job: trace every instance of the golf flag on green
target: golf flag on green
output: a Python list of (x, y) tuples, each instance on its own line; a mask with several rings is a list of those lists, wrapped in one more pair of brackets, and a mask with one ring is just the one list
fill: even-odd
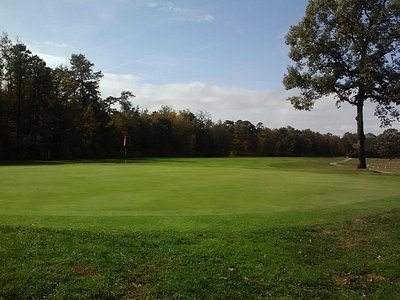
[(124, 132), (123, 148), (124, 149), (125, 163), (126, 165), (126, 160), (127, 150), (126, 145), (127, 147), (127, 139), (126, 132)]

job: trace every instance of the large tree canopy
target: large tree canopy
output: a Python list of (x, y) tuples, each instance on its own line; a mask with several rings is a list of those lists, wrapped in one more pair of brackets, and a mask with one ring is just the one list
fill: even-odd
[(316, 100), (324, 96), (334, 94), (339, 107), (342, 102), (346, 102), (357, 107), (357, 130), (359, 141), (359, 168), (366, 168), (365, 153), (365, 140), (363, 120), (363, 108), (366, 101), (370, 101), (376, 104), (375, 114), (380, 120), (382, 126), (389, 126), (394, 120), (399, 120), (400, 114), (397, 106), (400, 102), (400, 0), (310, 0), (304, 17), (298, 25), (291, 27), (290, 31), (286, 37), (286, 41), (290, 48), (289, 57), (296, 63), (289, 67), (283, 81), (287, 89), (300, 89), (301, 95), (289, 98), (294, 107), (301, 110), (311, 110)]

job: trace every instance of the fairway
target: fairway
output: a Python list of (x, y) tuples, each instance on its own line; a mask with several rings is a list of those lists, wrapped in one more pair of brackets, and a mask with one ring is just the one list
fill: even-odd
[(95, 217), (144, 216), (203, 216), (255, 214), (298, 211), (340, 209), (349, 209), (363, 203), (376, 202), (371, 205), (383, 204), (400, 198), (399, 176), (383, 176), (378, 174), (346, 172), (328, 166), (328, 159), (319, 159), (231, 158), (227, 159), (161, 159), (130, 161), (126, 164), (122, 163), (74, 163), (47, 165), (0, 166), (1, 185), (0, 214), (6, 216), (26, 217), (35, 216)]
[[(133, 298), (176, 298), (207, 297), (202, 291), (208, 287), (213, 297), (241, 297), (251, 292), (254, 297), (262, 295), (269, 283), (276, 289), (271, 296), (295, 296), (305, 292), (301, 289), (291, 293), (278, 280), (282, 276), (290, 281), (299, 278), (306, 286), (318, 284), (325, 286), (322, 291), (317, 288), (309, 291), (309, 296), (353, 295), (354, 287), (349, 285), (335, 286), (334, 279), (347, 271), (335, 271), (334, 259), (321, 269), (302, 268), (302, 262), (295, 258), (302, 251), (318, 252), (317, 265), (325, 248), (335, 244), (332, 236), (321, 238), (321, 245), (310, 248), (303, 242), (316, 238), (308, 235), (317, 228), (341, 232), (347, 222), (395, 212), (400, 208), (400, 176), (395, 174), (383, 174), (367, 171), (356, 171), (352, 165), (336, 166), (328, 164), (335, 159), (321, 158), (212, 158), (161, 159), (110, 161), (37, 163), (0, 166), (0, 216), (2, 265), (0, 279), (0, 298), (13, 296), (62, 298), (73, 291), (76, 298), (104, 297), (119, 298), (128, 295)], [(399, 270), (391, 270), (393, 281), (383, 280), (392, 287), (391, 294), (396, 296), (399, 286)], [(44, 279), (39, 285), (47, 287), (26, 293), (26, 287), (39, 273)], [(142, 274), (126, 274), (129, 263)], [(349, 267), (356, 258), (339, 256), (347, 261), (343, 268)], [(378, 289), (373, 290), (376, 296), (388, 291)], [(242, 273), (238, 278), (231, 277), (240, 268)], [(55, 281), (63, 284), (62, 288), (51, 285)], [(372, 232), (369, 226), (357, 229)], [(398, 254), (393, 254), (392, 261), (398, 260)], [(116, 279), (120, 283), (111, 288)], [(393, 241), (393, 236), (387, 236), (387, 240)], [(23, 260), (22, 266), (14, 262)], [(329, 285), (336, 287), (330, 292)], [(101, 256), (92, 257), (91, 252)], [(394, 248), (387, 247), (391, 254)], [(228, 285), (233, 290), (226, 292)], [(23, 252), (19, 245), (25, 245)], [(367, 274), (377, 273), (366, 270)]]

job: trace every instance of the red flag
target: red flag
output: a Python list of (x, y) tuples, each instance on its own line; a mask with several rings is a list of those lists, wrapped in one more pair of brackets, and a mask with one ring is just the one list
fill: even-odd
[(125, 148), (127, 144), (127, 139), (126, 135), (124, 135), (123, 146)]

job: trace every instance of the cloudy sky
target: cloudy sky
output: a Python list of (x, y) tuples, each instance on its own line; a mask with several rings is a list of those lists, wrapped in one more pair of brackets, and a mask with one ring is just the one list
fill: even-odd
[[(248, 120), (255, 124), (262, 122), (266, 127), (275, 128), (289, 125), (299, 129), (310, 129), (324, 133), (328, 132), (339, 134), (349, 131), (355, 132), (355, 108), (345, 105), (338, 111), (332, 99), (321, 99), (312, 112), (295, 111), (285, 99), (294, 92), (285, 91), (281, 80), (290, 62), (287, 56), (288, 50), (284, 42), (284, 37), (290, 26), (300, 22), (308, 0), (250, 0), (246, 1), (222, 0), (186, 0), (182, 1), (142, 0), (0, 0), (0, 31), (7, 32), (12, 39), (18, 38), (52, 67), (67, 64), (72, 53), (83, 53), (95, 66), (95, 70), (101, 70), (104, 74), (101, 84), (102, 97), (118, 96), (121, 91), (128, 90), (135, 94), (134, 103), (143, 109), (157, 110), (164, 104), (177, 110), (189, 108), (192, 112), (207, 111), (213, 120)], [(378, 120), (373, 116), (373, 106), (367, 106), (365, 119), (367, 132), (380, 133)]]

